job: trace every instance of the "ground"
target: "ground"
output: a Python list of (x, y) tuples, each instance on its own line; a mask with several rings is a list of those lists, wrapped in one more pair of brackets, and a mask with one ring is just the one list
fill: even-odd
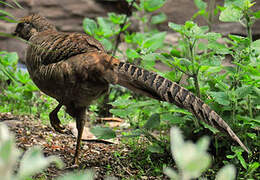
[(52, 165), (45, 171), (35, 176), (34, 179), (54, 179), (59, 176), (64, 175), (64, 173), (73, 171), (79, 169), (79, 170), (86, 169), (93, 169), (96, 174), (96, 179), (103, 179), (108, 176), (113, 176), (119, 179), (126, 179), (139, 177), (138, 179), (167, 179), (164, 175), (153, 177), (155, 176), (150, 176), (142, 175), (140, 178), (140, 173), (138, 168), (133, 165), (133, 159), (128, 155), (131, 154), (131, 149), (120, 143), (116, 144), (101, 142), (83, 142), (81, 148), (82, 149), (79, 167), (72, 167), (72, 161), (75, 150), (75, 142), (76, 140), (72, 133), (62, 134), (54, 131), (50, 126), (42, 124), (39, 119), (31, 116), (19, 115), (14, 115), (10, 113), (0, 113), (0, 122), (7, 124), (11, 132), (15, 135), (17, 147), (22, 150), (26, 150), (35, 145), (41, 146), (45, 156), (55, 155), (61, 158), (65, 165), (65, 169), (59, 169)]

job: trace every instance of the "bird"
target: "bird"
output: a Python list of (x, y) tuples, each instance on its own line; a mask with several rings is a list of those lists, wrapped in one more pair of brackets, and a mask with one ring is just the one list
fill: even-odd
[(56, 108), (50, 112), (49, 117), (51, 126), (57, 131), (63, 133), (64, 129), (58, 117), (58, 113), (62, 106), (66, 106), (66, 112), (76, 120), (76, 126), (78, 133), (76, 144), (76, 148), (73, 160), (74, 165), (79, 163), (80, 145), (85, 122), (87, 121), (86, 111), (90, 104), (104, 94), (109, 92), (109, 84), (117, 84), (131, 90), (136, 93), (161, 101), (165, 101), (176, 105), (189, 111), (198, 119), (212, 126), (224, 131), (248, 153), (250, 152), (247, 148), (224, 120), (213, 110), (198, 97), (183, 87), (151, 71), (146, 70), (133, 64), (123, 62), (107, 53), (101, 43), (93, 37), (83, 33), (71, 32), (61, 32), (43, 16), (36, 14), (31, 14), (20, 19), (13, 34), (17, 37), (21, 38), (28, 43), (26, 59), (26, 65), (31, 78), (36, 85), (41, 91), (57, 100), (58, 104)]

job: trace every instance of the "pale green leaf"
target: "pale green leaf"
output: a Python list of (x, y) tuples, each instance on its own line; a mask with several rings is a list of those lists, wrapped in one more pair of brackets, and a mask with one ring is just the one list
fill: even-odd
[(145, 0), (144, 3), (144, 9), (149, 12), (155, 11), (156, 10), (162, 7), (166, 1), (164, 0)]
[(110, 51), (113, 47), (113, 45), (111, 41), (110, 41), (106, 38), (102, 38), (100, 41), (101, 43), (104, 47), (106, 51)]
[(67, 174), (62, 177), (61, 177), (56, 180), (94, 180), (94, 171), (90, 170), (88, 170), (84, 172), (72, 173)]
[(260, 53), (260, 39), (259, 39), (255, 41), (253, 41), (251, 45), (253, 49), (255, 49), (258, 53), (259, 55)]
[(126, 51), (126, 54), (128, 58), (133, 59), (141, 57), (140, 56), (138, 52), (137, 52), (133, 49), (128, 48)]
[(148, 38), (144, 41), (142, 46), (144, 47), (142, 48), (148, 48), (152, 51), (154, 51), (163, 46), (163, 44), (166, 34), (166, 32), (159, 32)]
[(158, 24), (163, 22), (167, 20), (167, 15), (166, 17), (165, 13), (159, 13), (159, 14), (152, 16), (151, 21), (152, 24)]
[(250, 86), (241, 86), (243, 87), (238, 87), (235, 91), (235, 92), (239, 98), (243, 98), (249, 94), (253, 91), (254, 87)]
[(92, 36), (96, 34), (95, 33), (97, 30), (97, 25), (95, 21), (91, 19), (87, 18), (86, 17), (83, 21), (83, 28), (86, 33)]
[(212, 91), (208, 93), (213, 97), (215, 101), (222, 105), (225, 105), (226, 106), (230, 104), (229, 98), (227, 94), (224, 92), (215, 92)]
[(198, 9), (203, 10), (207, 8), (207, 3), (206, 3), (202, 0), (194, 0), (194, 2)]
[(92, 128), (91, 127), (91, 132), (99, 139), (110, 139), (116, 137), (116, 136), (115, 132), (111, 129), (107, 127), (96, 126)]
[(63, 167), (63, 162), (58, 158), (54, 156), (44, 157), (41, 151), (41, 148), (36, 146), (28, 150), (24, 155), (21, 161), (20, 166), (18, 177), (19, 177), (22, 179), (26, 177), (29, 177), (35, 174), (36, 173), (38, 173), (42, 170), (49, 166), (52, 162), (56, 163), (56, 164), (59, 168)]
[(166, 168), (163, 170), (164, 174), (165, 174), (173, 180), (177, 180), (181, 179), (177, 173), (175, 173), (177, 172), (170, 168)]
[(177, 32), (181, 32), (183, 29), (183, 25), (181, 25), (171, 22), (169, 22), (168, 25), (171, 29)]
[(239, 22), (243, 15), (242, 11), (238, 9), (233, 7), (234, 6), (229, 6), (225, 8), (225, 10), (220, 13), (220, 15), (219, 20), (223, 22)]
[(223, 167), (222, 167), (217, 174), (216, 179), (217, 180), (234, 180), (236, 177), (236, 171), (234, 166), (232, 165), (227, 165)]

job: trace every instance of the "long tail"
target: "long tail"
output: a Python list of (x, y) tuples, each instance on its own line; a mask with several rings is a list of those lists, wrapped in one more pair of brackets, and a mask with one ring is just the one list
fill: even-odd
[(129, 89), (142, 94), (158, 100), (165, 101), (172, 103), (176, 105), (181, 108), (187, 109), (189, 111), (197, 118), (212, 126), (225, 131), (230, 135), (232, 139), (236, 141), (245, 151), (249, 153), (249, 151), (245, 145), (241, 141), (228, 125), (221, 117), (199, 98), (189, 91), (176, 83), (169, 80), (153, 72), (148, 71), (130, 64), (126, 63), (120, 62), (118, 68), (118, 84), (119, 84)]

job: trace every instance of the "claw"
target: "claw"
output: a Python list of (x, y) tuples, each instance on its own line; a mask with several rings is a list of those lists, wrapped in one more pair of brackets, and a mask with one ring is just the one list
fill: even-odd
[(57, 114), (60, 109), (62, 106), (62, 104), (58, 104), (58, 106), (49, 114), (50, 122), (51, 126), (55, 129), (55, 131), (62, 133), (65, 133), (65, 128), (66, 127), (62, 126)]

